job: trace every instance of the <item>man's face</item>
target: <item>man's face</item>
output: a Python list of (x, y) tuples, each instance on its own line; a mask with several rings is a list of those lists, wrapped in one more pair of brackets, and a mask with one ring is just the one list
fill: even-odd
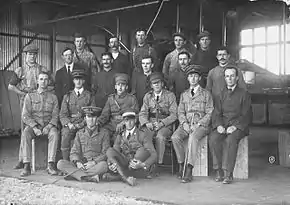
[(146, 35), (145, 31), (137, 31), (136, 33), (136, 37), (135, 35), (137, 43), (139, 44), (143, 44), (144, 43), (146, 39)]
[(146, 59), (142, 59), (141, 63), (143, 70), (144, 73), (150, 73), (148, 72), (152, 71), (152, 69), (154, 65), (152, 62), (152, 59), (150, 58), (144, 58)]
[(94, 116), (86, 115), (85, 120), (88, 127), (91, 128), (95, 126), (97, 121), (97, 116)]
[(49, 79), (48, 75), (46, 74), (39, 74), (38, 79), (38, 84), (39, 88), (46, 89), (48, 87)]
[(37, 53), (29, 52), (27, 52), (26, 55), (26, 62), (32, 64), (36, 63)]
[(184, 45), (185, 44), (185, 40), (181, 37), (179, 36), (175, 36), (174, 38), (174, 42), (175, 46), (177, 49), (181, 49)]
[(164, 83), (160, 80), (152, 83), (151, 82), (151, 87), (153, 90), (153, 91), (158, 93), (162, 90), (163, 84)]
[(117, 92), (118, 95), (120, 95), (124, 93), (125, 93), (125, 92), (128, 88), (127, 84), (119, 82), (117, 84), (116, 82), (115, 88)]
[(218, 62), (219, 60), (219, 64), (224, 65), (225, 65), (229, 62), (230, 54), (228, 54), (226, 50), (218, 50), (217, 53), (217, 57), (216, 55)]
[(225, 80), (228, 87), (232, 87), (236, 85), (238, 80), (238, 77), (235, 69), (226, 69), (225, 72)]
[(77, 50), (81, 50), (84, 49), (85, 43), (85, 39), (82, 37), (78, 37), (74, 39), (76, 40), (74, 42)]
[(112, 48), (118, 49), (119, 47), (119, 43), (118, 39), (114, 37), (115, 38), (110, 38), (109, 43), (109, 47)]
[(178, 60), (181, 67), (182, 68), (184, 68), (189, 65), (189, 59), (187, 55), (186, 54), (182, 54), (178, 56)]
[(198, 85), (199, 82), (201, 78), (199, 74), (195, 73), (191, 73), (193, 74), (189, 74), (187, 79), (188, 79), (190, 86), (194, 86)]
[(207, 36), (200, 38), (199, 43), (201, 48), (206, 49), (208, 48), (211, 42), (210, 38)]
[(75, 88), (80, 89), (82, 88), (85, 82), (85, 80), (81, 78), (74, 78), (73, 81)]
[(136, 122), (136, 118), (128, 117), (124, 119), (126, 130), (132, 130), (135, 126)]
[(65, 51), (62, 55), (62, 57), (65, 63), (70, 64), (73, 62), (73, 54), (71, 50), (69, 50)]
[(113, 61), (109, 55), (105, 55), (103, 56), (102, 57), (102, 64), (104, 68), (110, 68)]

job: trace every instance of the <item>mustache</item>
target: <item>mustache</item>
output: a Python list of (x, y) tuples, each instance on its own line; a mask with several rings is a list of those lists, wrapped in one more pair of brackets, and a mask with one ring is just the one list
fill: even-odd
[(225, 58), (221, 58), (220, 60), (227, 60)]

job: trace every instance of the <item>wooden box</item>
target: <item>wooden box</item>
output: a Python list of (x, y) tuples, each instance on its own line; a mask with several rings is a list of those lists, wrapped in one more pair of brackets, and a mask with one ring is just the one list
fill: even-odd
[(48, 161), (48, 141), (47, 136), (40, 136), (42, 137), (37, 137), (34, 139), (35, 143), (35, 166), (36, 170), (42, 169), (46, 169), (47, 167)]
[(290, 130), (279, 130), (278, 133), (278, 141), (279, 159), (280, 165), (284, 167), (290, 167)]
[(207, 136), (200, 140), (198, 148), (198, 152), (197, 157), (194, 168), (193, 176), (208, 176), (208, 136)]
[(248, 147), (248, 136), (247, 136), (240, 140), (237, 155), (236, 162), (233, 174), (234, 178), (241, 179), (248, 179), (249, 175), (249, 166)]

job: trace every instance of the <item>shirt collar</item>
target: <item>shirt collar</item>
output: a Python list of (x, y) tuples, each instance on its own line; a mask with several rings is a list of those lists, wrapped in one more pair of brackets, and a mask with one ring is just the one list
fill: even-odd
[(77, 96), (78, 92), (79, 92), (81, 95), (84, 90), (83, 86), (82, 88), (79, 89), (75, 88), (74, 89), (74, 90)]
[(162, 90), (159, 94), (154, 93), (154, 94), (155, 99), (157, 96), (160, 98), (162, 94)]
[(70, 66), (70, 70), (71, 72), (74, 64), (73, 62), (70, 64), (65, 63), (65, 66), (68, 71), (68, 66)]
[(125, 137), (126, 135), (126, 138), (127, 140), (130, 133), (132, 137), (134, 132), (136, 128), (135, 126), (134, 128), (130, 130), (126, 130)]
[(119, 53), (120, 52), (112, 52), (112, 55), (114, 60), (118, 57)]
[(193, 88), (194, 93), (197, 93), (198, 89), (199, 89), (200, 85), (198, 85)]
[(228, 90), (234, 91), (237, 85), (238, 84), (235, 85), (232, 87), (231, 88), (227, 87)]

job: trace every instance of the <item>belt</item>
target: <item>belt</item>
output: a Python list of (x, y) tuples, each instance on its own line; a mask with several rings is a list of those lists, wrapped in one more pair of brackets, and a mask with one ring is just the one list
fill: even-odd
[(159, 119), (163, 119), (169, 116), (169, 115), (160, 114), (154, 113), (149, 113), (149, 118), (157, 118), (157, 114)]

